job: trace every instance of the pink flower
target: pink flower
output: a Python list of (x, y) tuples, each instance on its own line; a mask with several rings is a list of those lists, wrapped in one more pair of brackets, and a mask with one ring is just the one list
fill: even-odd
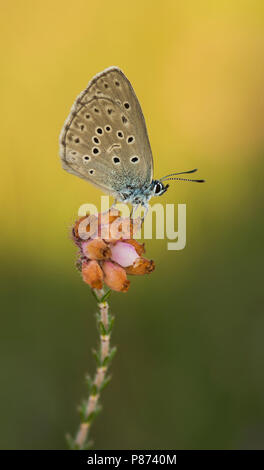
[(122, 242), (118, 241), (111, 249), (111, 254), (112, 252), (111, 259), (118, 264), (123, 267), (127, 267), (133, 265), (134, 262), (139, 256), (133, 246), (125, 242)]

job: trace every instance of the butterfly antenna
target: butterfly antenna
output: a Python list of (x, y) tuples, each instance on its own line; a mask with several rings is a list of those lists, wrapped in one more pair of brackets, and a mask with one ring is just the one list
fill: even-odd
[(172, 177), (174, 178), (166, 178), (166, 182), (168, 180), (176, 180), (185, 181), (192, 182), (203, 183), (206, 181), (202, 179), (192, 179), (180, 178), (176, 178)]
[(199, 169), (195, 168), (197, 169), (188, 170), (188, 171), (181, 172), (170, 174), (166, 176), (162, 177), (160, 181), (164, 180), (173, 176), (185, 174), (188, 174), (196, 172)]

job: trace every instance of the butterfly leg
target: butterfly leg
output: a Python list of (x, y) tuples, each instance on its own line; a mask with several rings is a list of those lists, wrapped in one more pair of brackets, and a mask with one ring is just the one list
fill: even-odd
[(111, 208), (114, 208), (115, 204), (116, 206), (117, 200), (118, 199), (114, 199), (114, 203), (112, 204)]
[(133, 216), (137, 210), (137, 208), (138, 208), (140, 204), (136, 204), (134, 205), (133, 203), (132, 208), (130, 214), (130, 218), (133, 218)]
[(117, 202), (117, 199), (114, 199), (114, 203), (111, 205), (110, 210), (111, 211), (113, 209), (115, 209), (115, 206)]
[(142, 222), (143, 222), (148, 212), (149, 208), (149, 204), (145, 205), (144, 206), (144, 213), (142, 217), (141, 218)]

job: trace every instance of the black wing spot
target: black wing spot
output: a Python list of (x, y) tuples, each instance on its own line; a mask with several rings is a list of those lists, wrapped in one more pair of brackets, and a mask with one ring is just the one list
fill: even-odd
[(115, 81), (115, 84), (118, 88), (120, 85), (121, 84), (117, 81)]
[(124, 137), (124, 135), (122, 131), (117, 131), (117, 134), (118, 138), (123, 139)]
[(111, 126), (108, 125), (106, 126), (105, 127), (106, 132), (110, 132), (111, 130)]
[(94, 169), (90, 169), (89, 172), (90, 175), (94, 175), (95, 171)]
[(112, 159), (112, 160), (114, 164), (119, 164), (120, 162), (120, 158), (116, 156), (115, 155)]
[(130, 104), (127, 102), (125, 102), (124, 105), (125, 108), (128, 109), (130, 108)]
[(135, 140), (134, 136), (130, 136), (127, 138), (127, 142), (128, 144), (132, 144)]
[(75, 137), (75, 143), (79, 143), (80, 141), (81, 140), (77, 137), (76, 139)]
[(94, 155), (98, 155), (100, 152), (100, 150), (96, 147), (95, 146), (92, 150), (92, 151)]
[(128, 121), (128, 120), (123, 114), (122, 116), (122, 121), (125, 125)]
[(108, 107), (107, 111), (109, 115), (111, 115), (113, 111), (113, 109), (109, 108)]
[(96, 144), (100, 144), (100, 141), (98, 137), (94, 136), (92, 139), (93, 143)]
[(138, 156), (134, 156), (130, 158), (131, 163), (135, 164), (138, 163), (139, 159), (139, 157)]
[(103, 133), (103, 129), (100, 127), (99, 126), (96, 130), (96, 133), (100, 135), (104, 134)]

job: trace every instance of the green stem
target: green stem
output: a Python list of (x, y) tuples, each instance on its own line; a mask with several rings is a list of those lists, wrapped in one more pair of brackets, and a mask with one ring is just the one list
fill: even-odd
[(109, 296), (111, 291), (106, 293), (94, 289), (92, 291), (96, 299), (99, 312), (96, 314), (97, 324), (100, 336), (99, 351), (93, 351), (97, 365), (93, 380), (88, 376), (86, 380), (89, 390), (88, 398), (81, 405), (80, 410), (81, 422), (75, 438), (67, 437), (70, 448), (78, 450), (88, 449), (92, 446), (89, 440), (89, 435), (91, 426), (94, 419), (100, 410), (99, 401), (102, 390), (110, 382), (110, 376), (107, 376), (110, 364), (116, 351), (116, 348), (110, 348), (110, 340), (114, 319), (109, 310), (109, 305), (106, 300)]

